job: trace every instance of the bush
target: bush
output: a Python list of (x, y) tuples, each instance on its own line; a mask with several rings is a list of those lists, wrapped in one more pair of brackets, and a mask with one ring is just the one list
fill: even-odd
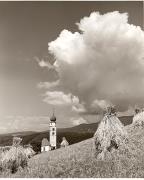
[(12, 172), (10, 173), (15, 173), (18, 169), (20, 167), (25, 168), (27, 166), (28, 162), (28, 157), (26, 153), (24, 148), (21, 146), (17, 146), (19, 147), (12, 146), (12, 148), (8, 151), (2, 153), (1, 156), (1, 169), (2, 171), (6, 170), (10, 170)]
[(22, 138), (18, 137), (14, 137), (13, 140), (13, 146), (17, 147), (18, 146), (19, 146), (22, 140)]
[(3, 146), (5, 147), (0, 147), (0, 154), (3, 152), (10, 150), (11, 146)]
[(25, 152), (27, 157), (30, 158), (36, 154), (34, 150), (33, 150), (31, 145), (26, 145), (24, 148), (24, 152)]

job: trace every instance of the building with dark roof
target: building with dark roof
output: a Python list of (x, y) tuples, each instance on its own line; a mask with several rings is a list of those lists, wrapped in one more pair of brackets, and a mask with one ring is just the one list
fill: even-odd
[(50, 144), (47, 138), (43, 138), (42, 140), (41, 147), (41, 152), (45, 152), (50, 151)]

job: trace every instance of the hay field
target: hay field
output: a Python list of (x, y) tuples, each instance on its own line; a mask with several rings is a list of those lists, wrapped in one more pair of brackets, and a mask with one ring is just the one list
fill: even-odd
[(137, 129), (131, 130), (131, 127), (127, 127), (129, 134), (129, 140), (128, 147), (130, 148), (130, 152), (125, 149), (121, 149), (113, 154), (115, 158), (114, 160), (100, 161), (96, 160), (94, 153), (93, 144), (93, 139), (89, 139), (73, 145), (69, 146), (68, 147), (45, 153), (39, 154), (35, 156), (29, 160), (28, 168), (24, 169), (20, 169), (16, 174), (1, 174), (1, 177), (29, 177), (38, 178), (36, 177), (45, 178), (84, 178), (115, 177), (133, 177), (131, 178), (138, 177), (144, 178), (144, 133), (143, 129)]

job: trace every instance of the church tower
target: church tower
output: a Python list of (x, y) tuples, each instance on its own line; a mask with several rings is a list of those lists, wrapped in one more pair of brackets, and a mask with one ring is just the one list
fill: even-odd
[(53, 114), (51, 118), (50, 119), (50, 132), (49, 130), (50, 134), (50, 142), (51, 150), (57, 149), (56, 148), (56, 118), (54, 114), (54, 111)]

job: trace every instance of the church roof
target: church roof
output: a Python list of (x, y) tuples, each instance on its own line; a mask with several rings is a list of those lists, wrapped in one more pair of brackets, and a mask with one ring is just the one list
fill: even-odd
[(65, 137), (63, 137), (63, 139), (61, 143), (61, 146), (68, 146), (69, 144)]
[(50, 144), (47, 138), (43, 138), (42, 141), (41, 146), (49, 146)]
[(51, 121), (55, 122), (56, 120), (56, 118), (54, 114), (53, 114), (51, 118), (50, 117), (50, 121)]

